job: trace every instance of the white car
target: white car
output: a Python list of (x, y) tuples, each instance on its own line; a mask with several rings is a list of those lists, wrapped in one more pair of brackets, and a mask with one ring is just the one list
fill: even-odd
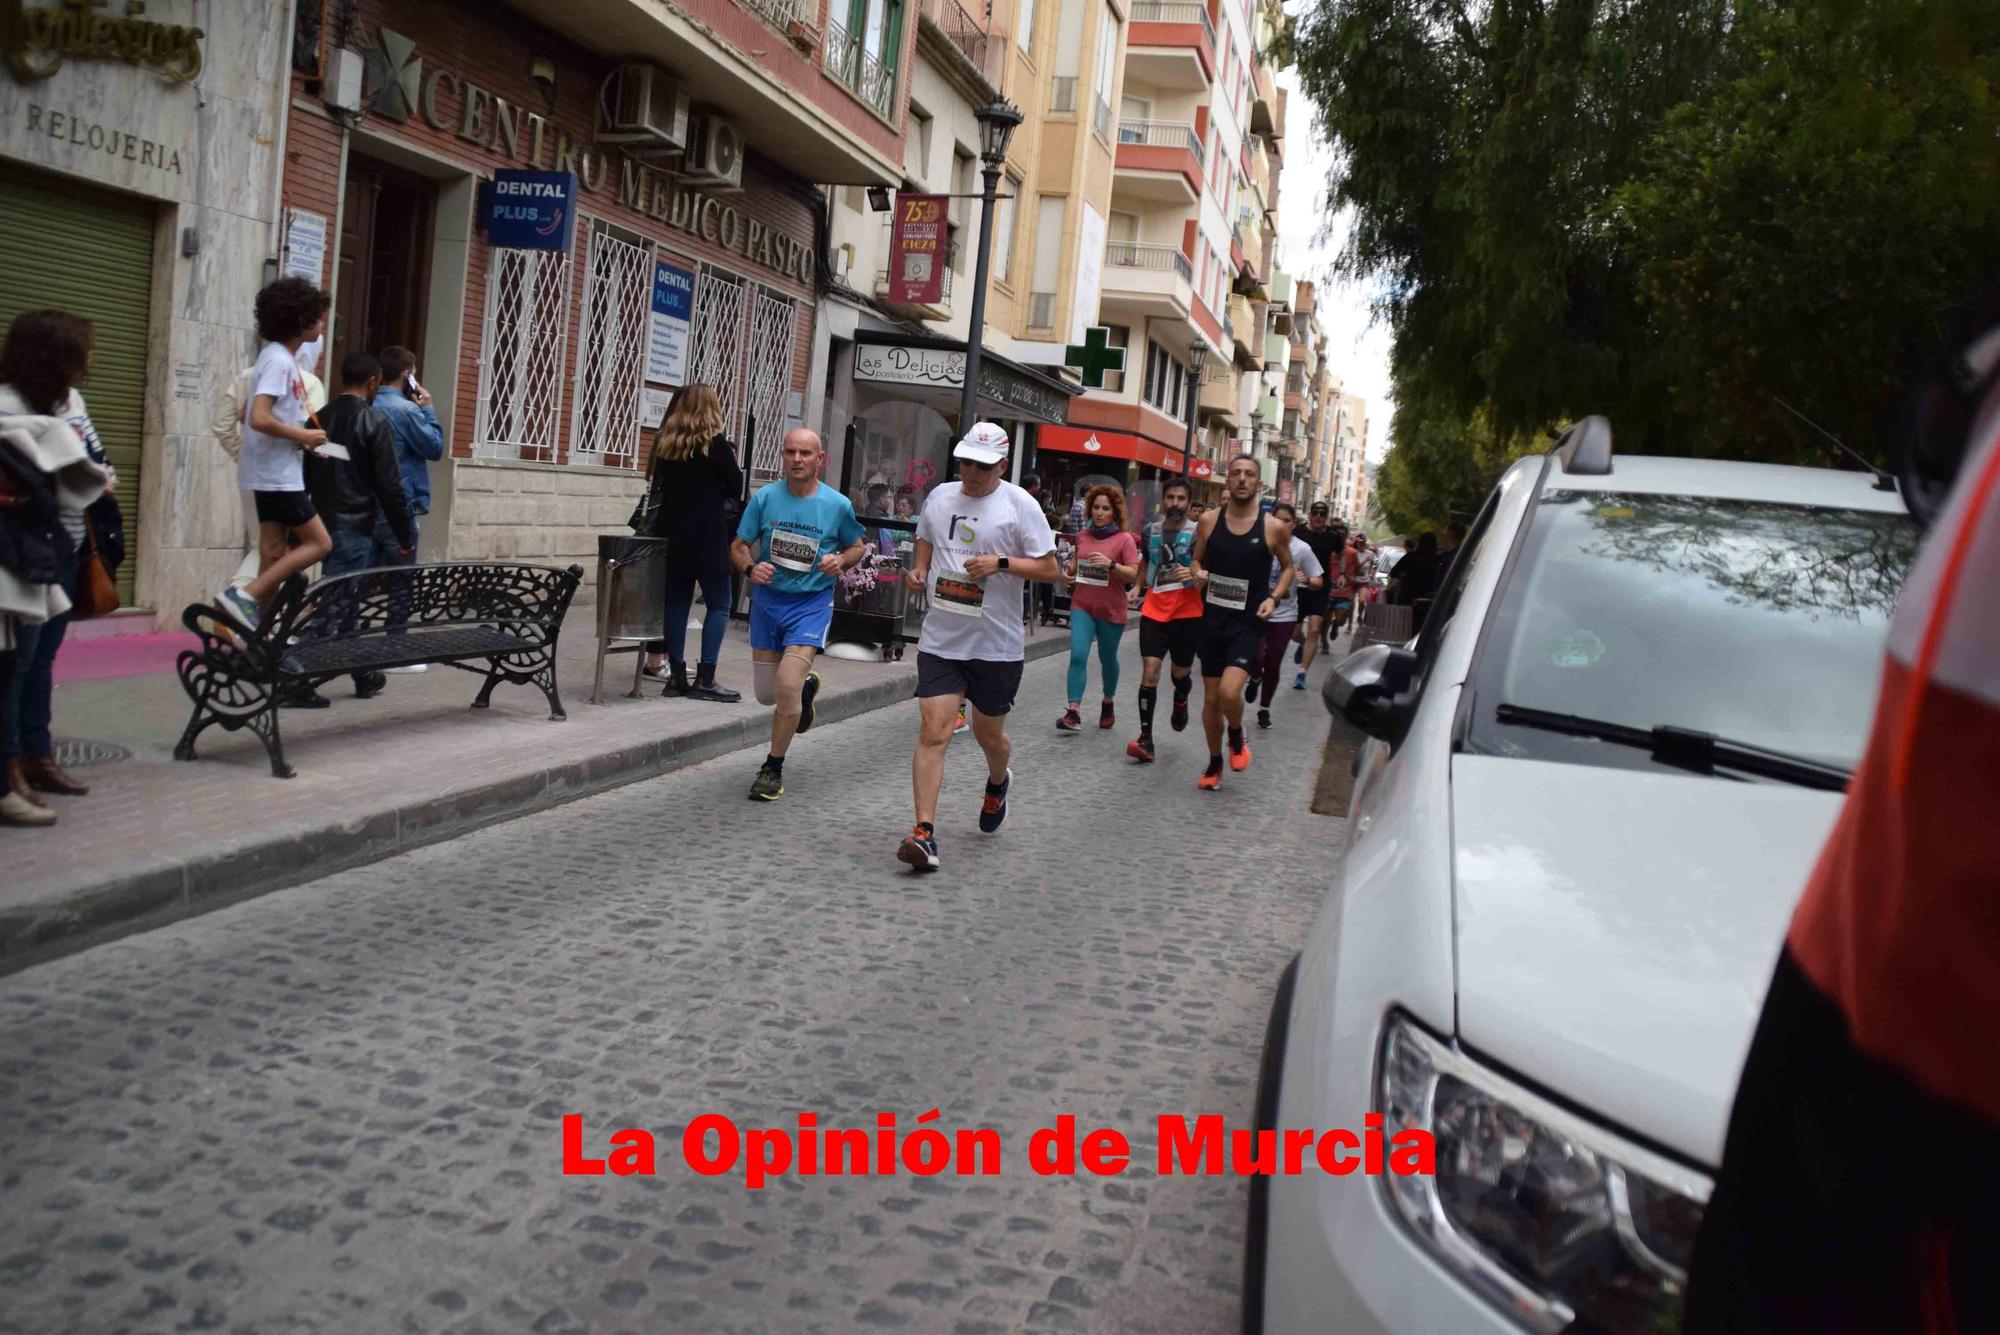
[(1274, 1005), (1258, 1107), (1262, 1127), (1362, 1130), (1368, 1114), (1435, 1136), (1436, 1176), (1295, 1175), (1253, 1179), (1245, 1329), (1291, 1334), (1675, 1331), (1694, 1236), (1721, 1154), (1734, 1091), (1786, 925), (1866, 741), (1889, 618), (1918, 537), (1898, 495), (1860, 472), (1612, 455), (1609, 423), (1593, 417), (1570, 429), (1553, 453), (1513, 464), (1479, 513), (1418, 637), (1407, 647), (1370, 646), (1335, 667), (1327, 702), (1370, 735), (1357, 759), (1344, 862)]

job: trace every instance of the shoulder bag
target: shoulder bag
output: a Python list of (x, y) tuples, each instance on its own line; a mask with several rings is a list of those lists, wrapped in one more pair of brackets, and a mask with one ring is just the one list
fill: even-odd
[(72, 620), (81, 620), (108, 615), (118, 609), (120, 601), (115, 583), (98, 548), (94, 526), (87, 524), (84, 549), (80, 556), (77, 589), (71, 612)]

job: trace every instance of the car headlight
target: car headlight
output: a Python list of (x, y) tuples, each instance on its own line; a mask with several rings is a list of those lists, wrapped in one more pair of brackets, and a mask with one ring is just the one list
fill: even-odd
[(1702, 1175), (1595, 1125), (1476, 1063), (1403, 1019), (1389, 1018), (1377, 1080), (1386, 1137), (1405, 1129), (1423, 1129), (1435, 1136), (1435, 1176), (1384, 1175), (1382, 1181), (1398, 1214), (1450, 1269), (1532, 1330), (1554, 1332), (1570, 1326), (1619, 1331), (1678, 1331), (1692, 1245), (1712, 1184)]

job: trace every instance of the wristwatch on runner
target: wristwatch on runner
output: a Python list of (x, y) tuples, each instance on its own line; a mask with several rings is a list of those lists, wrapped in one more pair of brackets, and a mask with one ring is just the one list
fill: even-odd
[(997, 558), (997, 569), (1000, 573), (1009, 571), (1010, 565), (1008, 557), (1003, 555)]

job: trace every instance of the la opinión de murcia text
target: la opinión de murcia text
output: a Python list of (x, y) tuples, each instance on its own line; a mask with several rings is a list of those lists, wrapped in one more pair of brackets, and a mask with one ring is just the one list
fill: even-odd
[[(1001, 1134), (992, 1128), (941, 1129), (937, 1109), (918, 1115), (915, 1127), (902, 1127), (894, 1113), (877, 1113), (872, 1129), (822, 1127), (816, 1114), (802, 1111), (792, 1127), (741, 1127), (724, 1114), (710, 1113), (693, 1118), (679, 1136), (678, 1153), (685, 1168), (703, 1177), (738, 1176), (753, 1191), (782, 1176), (988, 1176), (1001, 1174), (1006, 1156)], [(1220, 1114), (1158, 1116), (1155, 1168), (1159, 1175), (1249, 1176), (1305, 1173), (1431, 1175), (1435, 1172), (1435, 1137), (1420, 1128), (1386, 1132), (1381, 1113), (1369, 1113), (1363, 1131), (1229, 1127)], [(1026, 1165), (1037, 1176), (1121, 1176), (1132, 1164), (1132, 1141), (1114, 1128), (1081, 1129), (1067, 1113), (1027, 1137)], [(583, 1117), (572, 1113), (562, 1118), (562, 1172), (566, 1175), (654, 1176), (658, 1171), (658, 1145), (651, 1131), (624, 1127), (586, 1148)]]

